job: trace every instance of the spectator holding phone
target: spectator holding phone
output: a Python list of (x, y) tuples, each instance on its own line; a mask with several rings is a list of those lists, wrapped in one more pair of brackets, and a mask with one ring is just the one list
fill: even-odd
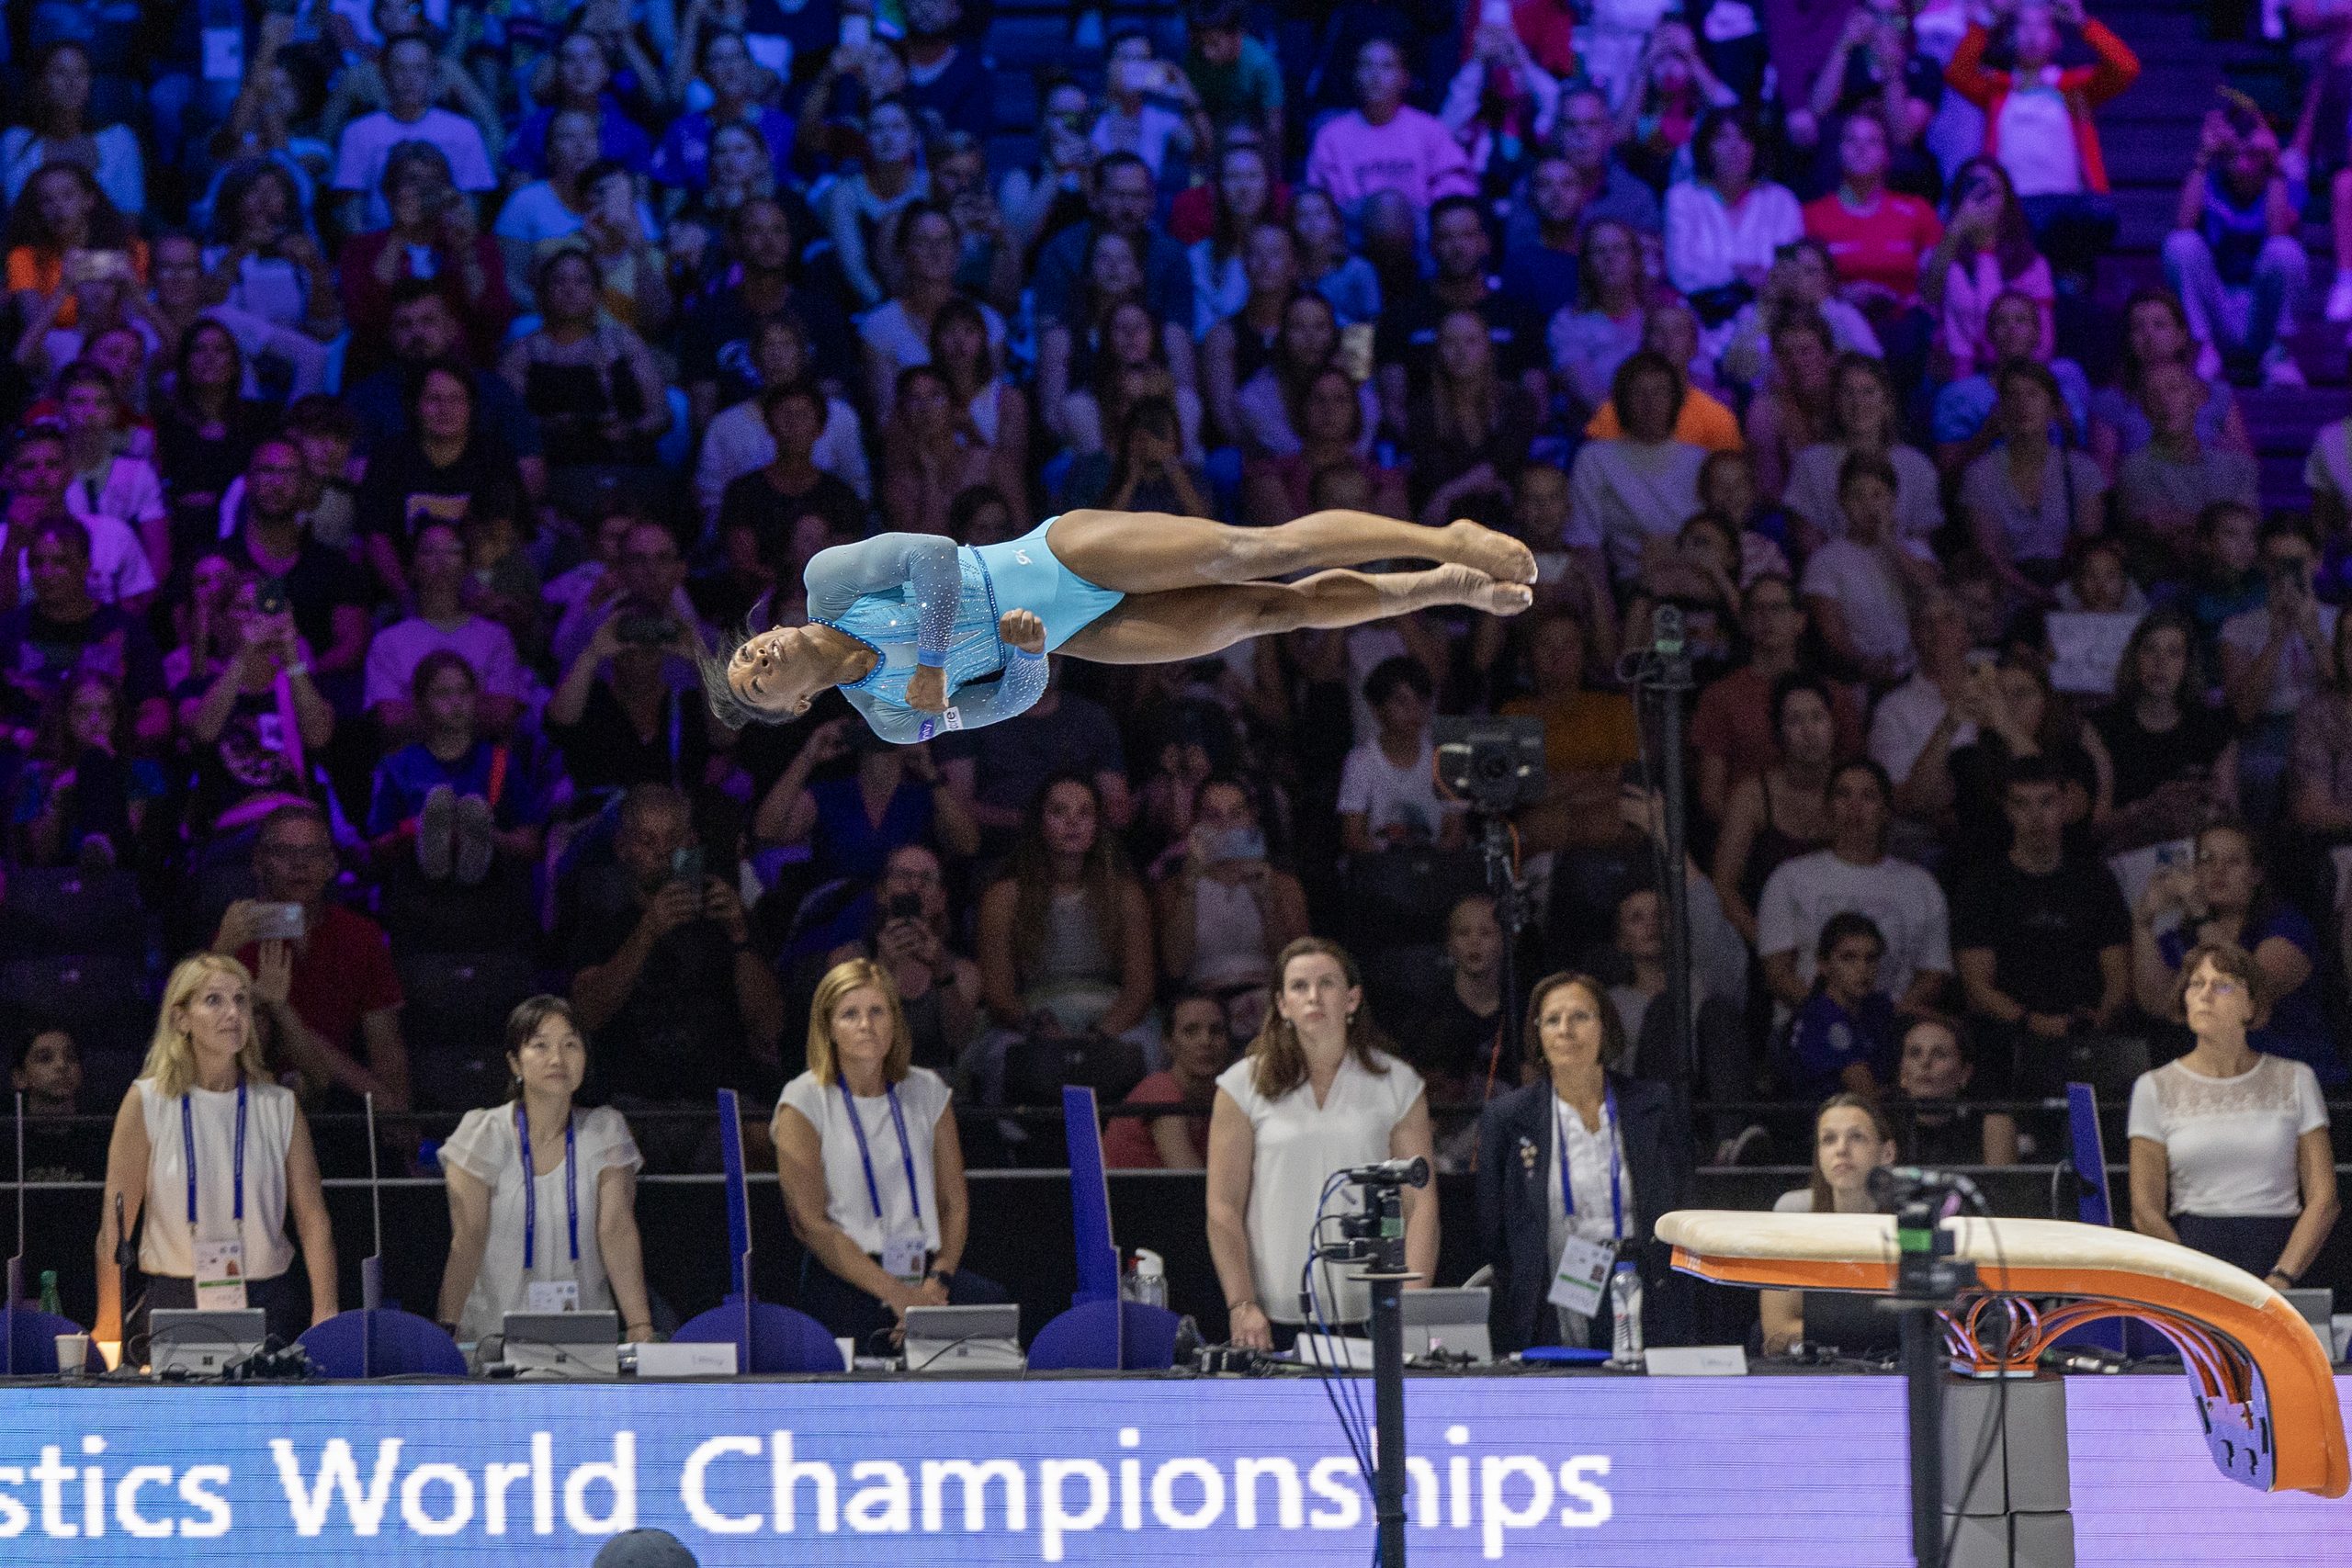
[(2233, 716), (2244, 728), (2239, 738), (2240, 798), (2251, 820), (2269, 820), (2289, 754), (2294, 716), (2345, 676), (2335, 662), (2337, 608), (2319, 601), (2313, 589), (2318, 558), (2307, 521), (2281, 514), (2261, 525), (2258, 559), (2265, 602), (2230, 616), (2221, 626), (2219, 637), (2224, 689)]
[(374, 1094), (379, 1109), (397, 1111), (408, 1106), (409, 1059), (398, 1016), (404, 1001), (385, 931), (373, 919), (328, 898), (339, 868), (330, 828), (318, 807), (298, 803), (279, 807), (264, 818), (254, 843), (253, 864), (259, 897), (231, 903), (210, 943), (213, 953), (235, 958), (252, 973), (254, 1010), (271, 1059), (300, 1072), (307, 1093), (329, 1110), (357, 1110), (363, 1095)]
[(1269, 981), (1274, 954), (1309, 930), (1304, 889), (1295, 875), (1270, 863), (1266, 838), (1253, 789), (1238, 776), (1212, 775), (1194, 789), (1190, 830), (1182, 858), (1158, 891), (1161, 972), (1167, 979), (1215, 995)]
[(1155, 59), (1149, 34), (1137, 30), (1122, 32), (1109, 41), (1103, 103), (1088, 138), (1096, 157), (1114, 152), (1126, 152), (1140, 158), (1156, 181), (1165, 181), (1173, 160), (1188, 160), (1214, 144), (1214, 134), (1191, 79), (1172, 62)]
[(869, 931), (862, 939), (837, 946), (826, 959), (828, 966), (860, 958), (870, 959), (888, 970), (899, 990), (917, 1064), (952, 1077), (962, 1052), (974, 1034), (982, 1003), (981, 974), (973, 958), (955, 946), (944, 865), (938, 853), (925, 844), (909, 842), (890, 851), (873, 892)]
[[(641, 784), (623, 795), (615, 821), (611, 864), (582, 876), (558, 939), (573, 972), (569, 996), (580, 1022), (601, 1041), (599, 1081), (624, 1112), (688, 1107), (707, 1115), (714, 1092), (723, 1087), (762, 1098), (775, 1086), (776, 1052), (783, 1026), (783, 998), (772, 968), (751, 943), (746, 913), (730, 878), (716, 874), (695, 838), (686, 796), (666, 784)], [(663, 1168), (716, 1165), (716, 1133), (698, 1117), (688, 1122), (637, 1122)]]
[(2219, 353), (2224, 373), (2237, 385), (2301, 387), (2305, 380), (2290, 347), (2308, 288), (2309, 260), (2299, 236), (2305, 188), (2282, 172), (2277, 134), (2247, 106), (2208, 111), (2195, 158), (2182, 184), (2173, 231), (2163, 244), (2166, 283), (2179, 296), (2194, 339)]

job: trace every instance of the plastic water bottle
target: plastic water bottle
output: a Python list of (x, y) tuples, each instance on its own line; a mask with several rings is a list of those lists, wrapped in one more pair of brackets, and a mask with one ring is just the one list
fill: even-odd
[(1167, 1293), (1164, 1262), (1159, 1255), (1148, 1249), (1136, 1249), (1126, 1280), (1125, 1298), (1145, 1304), (1161, 1307), (1166, 1306)]
[(62, 1316), (62, 1310), (58, 1287), (56, 1270), (43, 1270), (39, 1278), (40, 1311), (54, 1315)]
[(1610, 1282), (1609, 1294), (1612, 1321), (1612, 1365), (1630, 1370), (1639, 1370), (1643, 1359), (1643, 1334), (1642, 1325), (1643, 1283), (1636, 1265), (1629, 1260), (1617, 1263)]

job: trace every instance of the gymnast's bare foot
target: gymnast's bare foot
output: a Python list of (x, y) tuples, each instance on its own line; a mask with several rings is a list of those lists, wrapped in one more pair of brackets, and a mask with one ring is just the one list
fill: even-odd
[(1461, 564), (1448, 564), (1414, 575), (1425, 580), (1424, 596), (1430, 604), (1459, 604), (1498, 615), (1512, 615), (1526, 610), (1532, 602), (1532, 589), (1519, 583), (1498, 582), (1487, 573)]
[(1451, 560), (1481, 571), (1503, 584), (1532, 584), (1538, 576), (1534, 555), (1525, 544), (1508, 536), (1466, 520), (1458, 520), (1446, 526)]

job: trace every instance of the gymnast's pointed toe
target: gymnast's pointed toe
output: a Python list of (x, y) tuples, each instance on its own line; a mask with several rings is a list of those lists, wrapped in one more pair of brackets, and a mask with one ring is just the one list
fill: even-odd
[(1458, 520), (1446, 528), (1454, 544), (1453, 560), (1476, 569), (1503, 583), (1533, 584), (1537, 579), (1537, 565), (1532, 549), (1519, 540), (1468, 520)]

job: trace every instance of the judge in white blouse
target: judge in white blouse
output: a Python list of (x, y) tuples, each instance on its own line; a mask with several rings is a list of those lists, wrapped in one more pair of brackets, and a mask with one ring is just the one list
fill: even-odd
[(450, 1209), (452, 1235), (436, 1317), (460, 1342), (474, 1343), (500, 1331), (506, 1313), (617, 1310), (627, 1341), (642, 1342), (653, 1334), (634, 1205), (636, 1179), (644, 1161), (620, 1112), (609, 1107), (578, 1111), (572, 1102), (587, 1070), (587, 1046), (570, 1003), (543, 994), (518, 1004), (504, 1030), (512, 1081), (507, 1103), (469, 1111), (439, 1152)]
[[(1362, 1322), (1369, 1314), (1365, 1289), (1328, 1269), (1316, 1281), (1314, 1305), (1303, 1299), (1303, 1278), (1323, 1189), (1335, 1171), (1393, 1158), (1433, 1157), (1430, 1122), (1421, 1079), (1411, 1066), (1374, 1044), (1380, 1036), (1364, 1007), (1359, 972), (1344, 948), (1307, 936), (1287, 944), (1276, 961), (1272, 1010), (1244, 1057), (1217, 1078), (1207, 1157), (1207, 1230), (1212, 1257), (1226, 1296), (1231, 1344), (1263, 1350), (1286, 1347), (1317, 1315), (1335, 1324)], [(1431, 1284), (1438, 1261), (1439, 1224), (1434, 1189), (1407, 1190), (1403, 1195), (1408, 1289)], [(1334, 1215), (1357, 1208), (1356, 1190), (1347, 1187), (1331, 1201)]]
[(862, 957), (839, 963), (818, 984), (811, 1005), (806, 1048), (808, 1068), (785, 1086), (771, 1123), (785, 1207), (793, 1233), (806, 1251), (799, 1305), (835, 1334), (866, 1345), (877, 1336), (894, 1334), (910, 1305), (982, 1304), (1006, 1299), (1001, 1286), (960, 1269), (968, 1230), (969, 1204), (950, 1089), (937, 1073), (911, 1065), (912, 1040), (895, 983), (888, 968)]
[(2188, 953), (2180, 967), (2175, 1003), (2196, 1040), (2188, 1055), (2140, 1077), (2133, 1088), (2129, 1117), (2130, 1192), (2134, 1229), (2198, 1249), (2261, 1277), (2280, 1292), (2296, 1287), (2321, 1251), (2339, 1214), (2338, 1195), (2328, 1117), (2316, 1076), (2309, 1065), (2254, 1051), (2245, 1036), (2267, 1017), (2269, 982), (2254, 956), (2233, 943), (2205, 943)]
[(131, 1314), (128, 1362), (143, 1360), (145, 1314), (153, 1308), (260, 1308), (273, 1340), (290, 1344), (305, 1325), (299, 1292), (288, 1274), (295, 1254), (285, 1227), (291, 1210), (311, 1288), (307, 1324), (322, 1323), (338, 1311), (336, 1258), (311, 1137), (295, 1098), (266, 1075), (254, 1022), (252, 976), (234, 958), (201, 953), (180, 962), (167, 981), (153, 1042), (140, 1076), (124, 1098), (111, 1134), (96, 1253), (99, 1290), (96, 1338), (104, 1345), (122, 1345), (124, 1324), (116, 1252), (118, 1197), (126, 1226), (141, 1227), (138, 1260), (146, 1292)]

